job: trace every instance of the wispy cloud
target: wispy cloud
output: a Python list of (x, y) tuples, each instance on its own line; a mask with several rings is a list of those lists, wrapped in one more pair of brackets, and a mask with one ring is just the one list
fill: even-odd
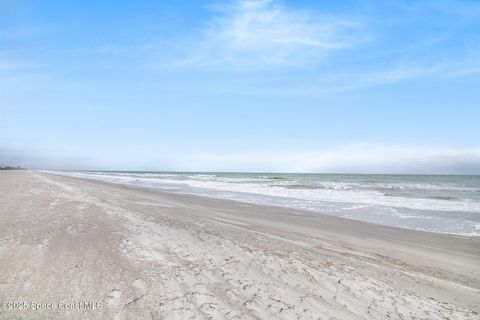
[[(419, 16), (430, 17), (430, 10), (440, 10), (439, 4), (430, 1), (422, 5), (399, 0), (388, 5), (388, 9), (397, 12), (398, 17), (382, 16), (375, 11), (356, 9), (348, 10), (342, 15), (329, 15), (312, 9), (307, 10), (282, 4), (275, 0), (239, 0), (226, 5), (218, 5), (210, 7), (213, 13), (199, 33), (199, 39), (190, 41), (183, 49), (184, 59), (175, 60), (174, 66), (181, 66), (187, 69), (199, 66), (208, 71), (219, 70), (224, 73), (240, 70), (255, 71), (257, 75), (267, 75), (266, 80), (259, 85), (251, 85), (251, 77), (243, 82), (237, 78), (231, 86), (223, 85), (215, 87), (214, 91), (254, 94), (264, 94), (328, 96), (355, 90), (423, 79), (450, 80), (480, 73), (478, 46), (457, 38), (469, 20), (465, 7), (461, 12), (445, 13), (447, 17), (454, 17), (464, 22), (450, 28), (443, 20), (436, 20), (432, 25), (436, 26), (435, 30), (425, 26), (417, 33), (411, 30), (407, 23), (418, 23)], [(281, 73), (285, 66), (306, 66), (310, 68), (296, 68), (294, 73)], [(279, 71), (274, 78), (269, 78), (264, 69)], [(398, 36), (396, 32), (410, 34), (409, 38)], [(449, 1), (443, 1), (446, 9), (454, 4)]]
[(334, 51), (354, 46), (360, 39), (361, 23), (351, 18), (328, 15), (284, 7), (273, 0), (241, 0), (229, 5), (219, 5), (211, 7), (215, 14), (208, 22), (201, 34), (201, 40), (192, 48), (193, 55), (180, 63), (188, 65), (210, 65), (219, 64), (276, 66), (281, 65), (302, 64), (312, 59), (318, 59)]

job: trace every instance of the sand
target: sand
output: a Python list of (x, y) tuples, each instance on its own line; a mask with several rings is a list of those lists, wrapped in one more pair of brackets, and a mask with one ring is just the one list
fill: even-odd
[(83, 179), (29, 171), (0, 171), (0, 319), (480, 319), (480, 238), (446, 235), (391, 228), (333, 217), (270, 206), (262, 206), (155, 191)]

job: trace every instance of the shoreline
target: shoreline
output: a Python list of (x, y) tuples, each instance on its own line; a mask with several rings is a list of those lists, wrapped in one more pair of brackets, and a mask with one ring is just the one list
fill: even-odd
[[(73, 318), (122, 319), (136, 317), (170, 318), (199, 317), (247, 318), (279, 316), (286, 319), (296, 317), (308, 319), (320, 315), (372, 319), (426, 317), (425, 311), (434, 318), (444, 316), (454, 319), (479, 319), (480, 308), (476, 303), (480, 297), (480, 237), (457, 236), (389, 227), (348, 219), (280, 207), (260, 205), (167, 192), (88, 179), (28, 171), (20, 172), (0, 172), (0, 208), (6, 223), (1, 227), (0, 260), (2, 267), (0, 298), (29, 298), (49, 297), (50, 301), (69, 295), (79, 299), (103, 297), (104, 307), (98, 312), (67, 314)], [(62, 278), (46, 281), (44, 275), (63, 269)], [(68, 286), (72, 281), (83, 285), (77, 291)], [(63, 318), (65, 313), (48, 313), (50, 318)], [(29, 320), (35, 313), (25, 311), (22, 315)], [(31, 276), (29, 288), (20, 283)], [(72, 262), (67, 270), (61, 265), (66, 261)]]
[[(378, 179), (370, 174), (361, 179), (340, 175), (338, 179), (326, 174), (324, 179), (314, 174), (305, 174), (305, 177), (282, 174), (239, 174), (211, 173), (207, 174), (193, 173), (133, 173), (89, 172), (85, 173), (71, 172), (51, 172), (55, 174), (155, 189), (161, 191), (221, 199), (229, 199), (235, 201), (260, 205), (270, 205), (299, 211), (323, 214), (398, 228), (429, 232), (468, 236), (480, 236), (479, 229), (480, 221), (476, 213), (480, 213), (479, 204), (468, 197), (477, 198), (476, 192), (470, 184), (466, 187), (455, 180), (448, 180), (436, 175), (431, 181), (425, 180), (418, 181), (412, 178), (398, 180), (398, 176), (385, 177)], [(456, 191), (451, 191), (456, 187), (460, 188)], [(480, 183), (475, 180), (472, 184)], [(410, 196), (413, 192), (418, 195)]]
[[(311, 210), (299, 209), (279, 205), (269, 204), (260, 204), (238, 200), (220, 198), (201, 195), (163, 190), (153, 187), (110, 182), (92, 178), (64, 175), (59, 173), (44, 171), (35, 171), (31, 171), (51, 175), (56, 175), (67, 178), (83, 180), (87, 182), (98, 183), (107, 186), (113, 186), (130, 190), (141, 190), (154, 193), (195, 199), (206, 199), (219, 202), (219, 204), (225, 203), (228, 204), (240, 204), (249, 205), (257, 207), (271, 208), (275, 208), (281, 212), (286, 212), (290, 214), (297, 215), (318, 216), (324, 219), (332, 218), (340, 223), (343, 221), (347, 221), (371, 226), (373, 228), (384, 228), (393, 232), (402, 231), (417, 233), (425, 233), (433, 235), (442, 235), (455, 237), (470, 238), (480, 240), (480, 235), (467, 235), (452, 233), (447, 233), (412, 229), (392, 226), (365, 221), (352, 218), (335, 216), (336, 215), (327, 214)], [(429, 175), (421, 175), (425, 177)]]

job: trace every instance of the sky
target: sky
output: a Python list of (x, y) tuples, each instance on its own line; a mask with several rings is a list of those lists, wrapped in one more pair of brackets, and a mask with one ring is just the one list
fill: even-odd
[(377, 0), (313, 1), (302, 0), (178, 1), (52, 1), (0, 0), (0, 163), (40, 169), (311, 172), (375, 173), (480, 174), (480, 2), (475, 0)]

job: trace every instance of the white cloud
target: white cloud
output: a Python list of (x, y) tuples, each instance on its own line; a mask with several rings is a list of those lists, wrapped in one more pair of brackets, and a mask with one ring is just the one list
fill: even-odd
[(351, 47), (360, 40), (359, 34), (360, 24), (353, 20), (342, 17), (323, 15), (313, 12), (287, 8), (282, 6), (271, 0), (240, 0), (233, 4), (213, 7), (216, 13), (206, 26), (200, 41), (193, 50), (193, 57), (182, 62), (186, 64), (208, 65), (225, 63), (243, 66), (253, 65), (257, 66), (261, 65), (266, 66), (292, 64), (301, 64), (312, 59), (317, 59), (335, 50)]
[(197, 164), (204, 166), (201, 170), (240, 171), (305, 172), (348, 173), (402, 173), (425, 174), (480, 174), (480, 148), (436, 148), (404, 147), (369, 144), (354, 144), (311, 152), (303, 152), (299, 151), (243, 153), (227, 154), (209, 154), (191, 158), (197, 158)]
[(320, 171), (382, 173), (433, 173), (444, 174), (472, 172), (473, 171), (480, 172), (480, 149), (442, 148), (421, 148), (380, 146), (372, 145), (358, 145), (339, 148), (325, 152), (312, 155), (307, 159), (302, 159), (296, 167), (298, 171)]

